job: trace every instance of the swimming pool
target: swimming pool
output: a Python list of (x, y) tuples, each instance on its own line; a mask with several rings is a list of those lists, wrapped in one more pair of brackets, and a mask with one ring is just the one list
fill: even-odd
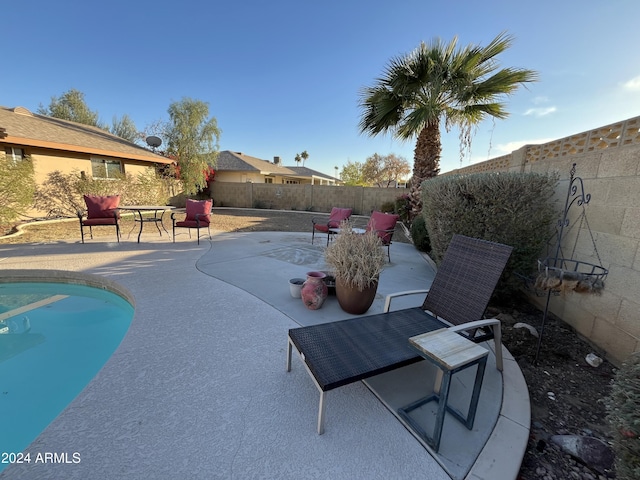
[[(119, 345), (130, 325), (134, 311), (132, 304), (121, 296), (111, 291), (82, 284), (38, 282), (21, 282), (17, 283), (0, 283), (0, 452), (22, 452), (80, 392), (97, 373)], [(9, 456), (0, 457), (0, 471), (8, 466)]]

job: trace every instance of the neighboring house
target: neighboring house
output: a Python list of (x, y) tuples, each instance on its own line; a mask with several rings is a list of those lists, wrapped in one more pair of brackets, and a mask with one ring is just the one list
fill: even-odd
[(94, 178), (105, 178), (122, 173), (135, 175), (144, 172), (149, 168), (172, 163), (170, 159), (163, 157), (99, 128), (33, 113), (22, 107), (10, 108), (0, 107), (0, 150), (17, 160), (29, 156), (33, 160), (36, 184), (42, 184), (47, 178), (49, 173), (57, 170), (65, 174), (76, 170)]
[(219, 153), (215, 170), (215, 180), (220, 182), (243, 183), (249, 182), (254, 183), (297, 184), (332, 185), (342, 184), (341, 180), (305, 167), (286, 167), (281, 164), (280, 157), (275, 156), (273, 162), (249, 156), (241, 152), (232, 152), (227, 150)]

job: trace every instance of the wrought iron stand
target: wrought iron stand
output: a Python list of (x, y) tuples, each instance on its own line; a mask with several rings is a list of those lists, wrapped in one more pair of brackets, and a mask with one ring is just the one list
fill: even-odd
[[(546, 301), (542, 323), (539, 335), (534, 364), (537, 364), (541, 346), (550, 303), (551, 296), (562, 292), (573, 291), (583, 293), (599, 293), (604, 287), (604, 283), (608, 270), (604, 268), (596, 247), (595, 241), (587, 220), (585, 206), (591, 201), (591, 194), (585, 194), (583, 180), (579, 177), (575, 176), (576, 170), (575, 162), (570, 171), (570, 179), (561, 219), (557, 223), (556, 232), (549, 241), (547, 249), (548, 256), (543, 260), (538, 260), (538, 277), (536, 281), (536, 289), (546, 291)], [(575, 251), (584, 225), (589, 234), (598, 264), (582, 261), (574, 259)], [(577, 230), (571, 251), (566, 257), (562, 244), (563, 240), (576, 225)], [(569, 212), (573, 206), (582, 209), (575, 221), (570, 225)], [(552, 253), (549, 257), (550, 249)]]

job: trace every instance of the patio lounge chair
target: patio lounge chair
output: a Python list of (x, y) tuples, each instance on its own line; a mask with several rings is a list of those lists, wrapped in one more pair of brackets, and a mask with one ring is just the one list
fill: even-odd
[(333, 207), (330, 214), (328, 221), (325, 223), (314, 218), (312, 220), (312, 244), (313, 244), (316, 231), (327, 234), (327, 246), (329, 243), (330, 235), (337, 233), (330, 230), (339, 228), (342, 221), (350, 220), (349, 219), (352, 213), (352, 209), (346, 208)]
[[(120, 240), (120, 230), (119, 225), (120, 213), (118, 208), (120, 200), (120, 195), (106, 196), (84, 195), (84, 200), (87, 207), (86, 212), (82, 210), (77, 210), (77, 215), (79, 219), (81, 232), (81, 240), (84, 244), (84, 227), (89, 227), (91, 240), (93, 239), (92, 230), (93, 226), (115, 226), (118, 243)], [(87, 218), (84, 220), (85, 214)]]
[[(512, 247), (488, 241), (455, 235), (451, 242), (429, 290), (419, 290), (394, 294), (387, 297), (384, 308), (385, 313), (298, 328), (289, 329), (286, 370), (290, 372), (292, 347), (295, 347), (320, 393), (320, 400), (317, 430), (321, 435), (324, 431), (325, 392), (382, 373), (417, 362), (423, 358), (409, 344), (410, 337), (438, 329), (449, 327), (475, 341), (484, 341), (494, 337), (497, 369), (502, 370), (502, 358), (500, 321), (496, 319), (481, 319), (511, 253)], [(389, 311), (392, 297), (428, 292), (422, 307)]]

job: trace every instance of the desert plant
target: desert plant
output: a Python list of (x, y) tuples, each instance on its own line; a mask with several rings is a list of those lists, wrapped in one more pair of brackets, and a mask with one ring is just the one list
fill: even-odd
[(558, 217), (552, 194), (559, 178), (555, 174), (521, 173), (500, 172), (463, 175), (442, 176), (424, 182), (422, 188), (423, 213), (430, 239), (432, 256), (437, 263), (442, 259), (449, 243), (455, 233), (510, 245), (514, 249), (504, 274), (496, 290), (497, 296), (508, 296), (522, 286), (521, 277), (514, 274), (530, 275), (537, 267), (537, 260), (551, 235), (553, 220)]
[(607, 410), (607, 419), (612, 428), (614, 437), (613, 447), (615, 452), (616, 478), (624, 480), (640, 479), (640, 352), (632, 355), (620, 368), (612, 382), (612, 390), (605, 402)]
[(336, 280), (339, 279), (345, 284), (360, 291), (375, 284), (386, 263), (386, 258), (379, 236), (372, 232), (361, 234), (355, 233), (352, 228), (347, 222), (342, 222), (340, 232), (335, 240), (325, 251), (325, 261), (331, 267)]
[(0, 152), (0, 195), (2, 201), (0, 204), (0, 224), (9, 224), (15, 220), (31, 206), (34, 198), (35, 185), (33, 164), (30, 157), (23, 158), (17, 161), (8, 158), (4, 152)]
[(426, 227), (425, 220), (423, 215), (418, 215), (414, 220), (411, 225), (410, 231), (413, 244), (419, 250), (426, 253), (430, 252), (431, 248), (429, 237)]

